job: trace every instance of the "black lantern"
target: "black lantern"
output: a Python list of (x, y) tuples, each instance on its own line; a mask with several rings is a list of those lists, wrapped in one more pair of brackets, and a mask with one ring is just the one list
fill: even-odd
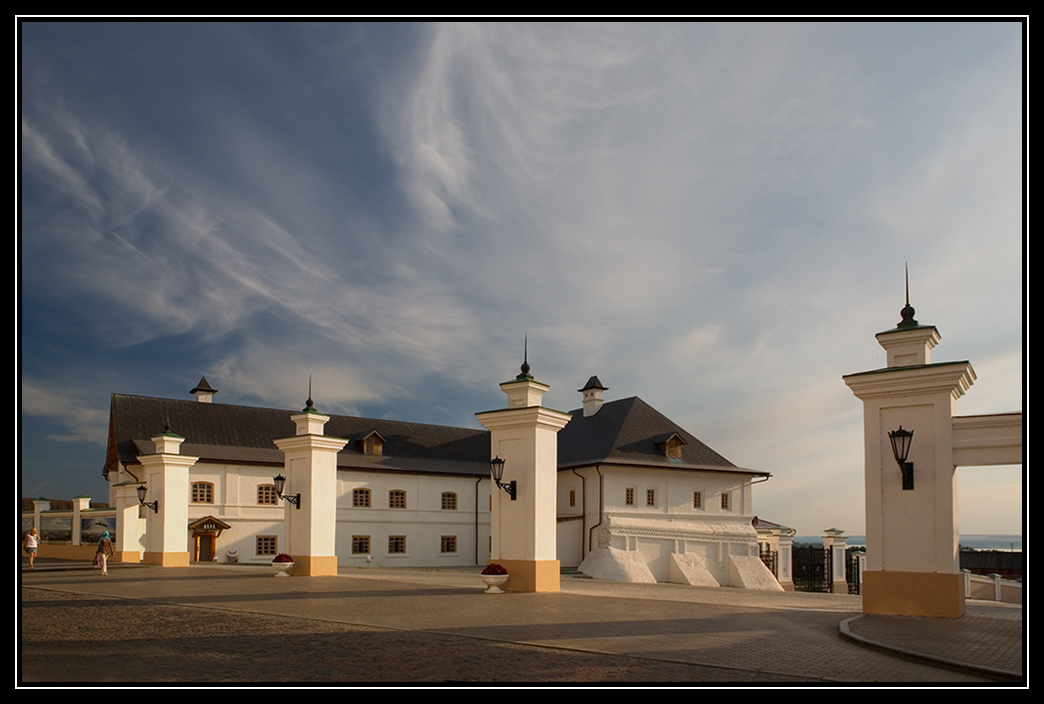
[(151, 509), (158, 514), (158, 501), (147, 502), (144, 500), (147, 493), (147, 487), (143, 484), (137, 486), (136, 490), (139, 501), (141, 505)]
[(512, 500), (516, 500), (516, 482), (512, 481), (507, 484), (502, 483), (503, 473), (505, 461), (498, 456), (490, 461), (491, 472), (494, 483), (508, 494)]
[(912, 440), (913, 430), (904, 430), (900, 424), (899, 430), (889, 431), (889, 436), (892, 446), (894, 457), (900, 468), (903, 476), (903, 490), (913, 490), (913, 475), (914, 467), (913, 463), (907, 461)]
[(300, 509), (300, 493), (292, 496), (287, 496), (283, 495), (283, 491), (286, 479), (282, 475), (278, 475), (273, 479), (277, 496)]

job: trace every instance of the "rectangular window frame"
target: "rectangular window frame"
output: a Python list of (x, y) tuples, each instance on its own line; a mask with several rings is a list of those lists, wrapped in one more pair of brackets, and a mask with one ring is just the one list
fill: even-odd
[(210, 482), (201, 482), (193, 482), (191, 486), (191, 503), (210, 504), (214, 504), (214, 484)]
[(257, 501), (258, 505), (273, 506), (278, 505), (278, 497), (274, 485), (263, 484), (257, 486)]

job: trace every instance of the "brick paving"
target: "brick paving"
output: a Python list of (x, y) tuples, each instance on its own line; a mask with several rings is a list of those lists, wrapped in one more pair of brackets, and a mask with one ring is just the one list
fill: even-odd
[[(953, 664), (973, 651), (980, 662), (1001, 671), (1022, 664), (1022, 609), (976, 610), (960, 620), (861, 616), (858, 597), (695, 588), (676, 585), (633, 585), (564, 578), (561, 593), (485, 595), (474, 573), (400, 570), (346, 570), (332, 577), (274, 579), (269, 568), (242, 566), (194, 566), (185, 568), (116, 568), (106, 578), (88, 570), (22, 573), (20, 680), (23, 684), (71, 682), (410, 683), (700, 683), (793, 684), (825, 682), (845, 684), (904, 683), (951, 685), (998, 683), (988, 670), (943, 667), (868, 648), (841, 636), (842, 622), (856, 638), (903, 647), (929, 647), (942, 655), (939, 662)], [(965, 645), (954, 647), (955, 634), (962, 635)]]

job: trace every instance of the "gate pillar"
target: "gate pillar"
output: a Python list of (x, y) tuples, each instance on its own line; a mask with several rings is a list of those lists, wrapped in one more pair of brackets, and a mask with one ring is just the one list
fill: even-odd
[[(914, 309), (907, 303), (897, 327), (875, 335), (887, 354), (887, 367), (844, 376), (845, 383), (864, 404), (864, 444), (867, 566), (862, 578), (863, 613), (958, 617), (964, 613), (964, 588), (959, 566), (956, 475), (954, 458), (953, 421), (956, 399), (964, 394), (976, 378), (969, 361), (931, 363), (930, 352), (941, 338), (936, 328), (913, 320)], [(913, 470), (904, 473), (894, 455), (889, 433), (899, 430), (913, 431), (907, 462)], [(904, 474), (913, 478), (904, 482)]]
[(476, 414), (479, 421), (490, 431), (491, 455), (504, 460), (502, 485), (512, 488), (511, 495), (492, 485), (491, 541), (492, 545), (490, 562), (496, 562), (507, 569), (510, 577), (503, 587), (516, 591), (539, 592), (558, 592), (560, 587), (560, 566), (557, 556), (557, 432), (571, 420), (571, 415), (542, 407), (540, 400), (549, 387), (529, 375), (529, 365), (525, 363), (516, 379), (499, 385), (508, 397), (508, 408)]

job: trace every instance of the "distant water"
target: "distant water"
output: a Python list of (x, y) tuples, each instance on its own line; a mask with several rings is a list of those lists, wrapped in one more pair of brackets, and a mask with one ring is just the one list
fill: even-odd
[[(1023, 535), (991, 535), (961, 534), (959, 540), (960, 546), (973, 548), (977, 550), (998, 550), (1005, 551), (1012, 550), (1021, 551), (1023, 547)], [(793, 539), (793, 543), (822, 544), (822, 536), (798, 536)], [(865, 546), (865, 536), (843, 536), (847, 539), (846, 546)]]

